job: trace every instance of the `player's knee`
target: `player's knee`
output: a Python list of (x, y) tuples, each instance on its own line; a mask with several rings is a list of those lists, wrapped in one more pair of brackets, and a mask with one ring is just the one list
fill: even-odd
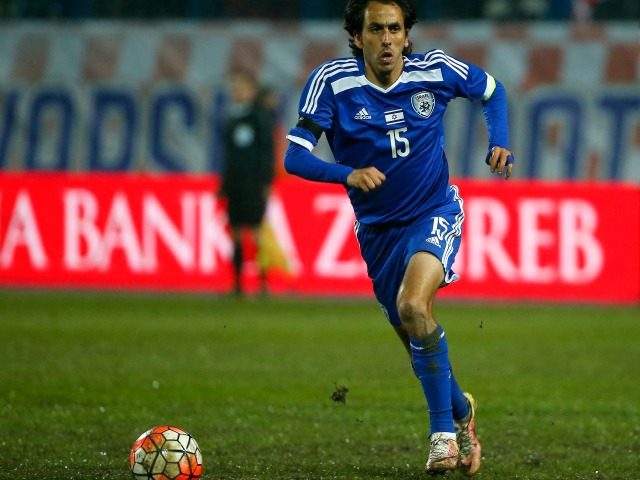
[(427, 334), (428, 326), (428, 314), (427, 307), (422, 299), (406, 297), (401, 296), (398, 300), (397, 308), (402, 325), (409, 335), (411, 337), (419, 338)]

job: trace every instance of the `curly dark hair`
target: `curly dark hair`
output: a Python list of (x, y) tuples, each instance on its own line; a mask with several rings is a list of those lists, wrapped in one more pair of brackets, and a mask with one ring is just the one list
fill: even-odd
[[(362, 33), (364, 21), (364, 16), (365, 10), (369, 2), (374, 1), (385, 4), (395, 4), (399, 6), (403, 13), (404, 19), (404, 26), (407, 31), (417, 22), (417, 18), (414, 7), (411, 0), (349, 0), (345, 8), (344, 17), (344, 28), (350, 35), (349, 43), (352, 53), (355, 57), (363, 57), (363, 50), (355, 45), (355, 35)], [(412, 51), (412, 43), (410, 41), (408, 46), (403, 51), (403, 55), (409, 55)]]

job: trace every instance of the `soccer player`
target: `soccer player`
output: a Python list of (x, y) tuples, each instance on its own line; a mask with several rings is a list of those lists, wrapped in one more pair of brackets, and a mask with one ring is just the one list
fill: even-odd
[[(458, 276), (451, 270), (459, 245), (464, 214), (458, 188), (450, 184), (444, 145), (443, 118), (448, 102), (457, 97), (481, 101), (489, 132), (489, 151), (486, 159), (491, 171), (507, 177), (511, 175), (513, 158), (509, 149), (506, 93), (501, 83), (478, 67), (434, 49), (418, 56), (413, 54), (408, 32), (417, 20), (411, 0), (349, 0), (345, 10), (344, 23), (353, 57), (327, 61), (312, 72), (302, 92), (297, 125), (288, 134), (289, 143), (284, 165), (288, 172), (313, 181), (340, 183), (345, 186), (356, 216), (355, 231), (376, 297), (411, 357), (412, 366), (425, 394), (428, 405), (430, 426), (430, 447), (426, 468), (427, 472), (438, 473), (461, 467), (467, 475), (474, 475), (481, 466), (481, 448), (475, 433), (476, 402), (471, 395), (462, 391), (452, 373), (444, 330), (434, 317), (433, 304), (438, 289), (456, 280)], [(335, 156), (336, 163), (325, 162), (311, 153), (323, 132)]]

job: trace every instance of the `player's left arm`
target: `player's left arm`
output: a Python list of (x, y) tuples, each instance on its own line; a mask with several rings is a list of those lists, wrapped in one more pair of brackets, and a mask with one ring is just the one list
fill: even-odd
[(507, 180), (512, 174), (514, 157), (509, 146), (509, 133), (507, 99), (506, 91), (503, 85), (490, 75), (485, 73), (486, 77), (486, 87), (482, 99), (482, 107), (485, 120), (488, 128), (489, 142), (489, 151), (486, 157), (485, 161), (489, 166), (492, 173), (496, 172), (500, 175), (504, 175)]

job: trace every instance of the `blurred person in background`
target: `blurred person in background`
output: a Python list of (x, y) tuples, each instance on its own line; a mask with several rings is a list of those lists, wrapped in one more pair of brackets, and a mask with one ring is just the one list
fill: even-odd
[[(502, 21), (521, 21), (538, 20), (546, 18), (550, 14), (549, 6), (549, 2), (545, 0), (487, 0), (484, 6), (484, 16), (488, 19)], [(574, 0), (555, 0), (554, 15), (563, 15), (567, 18), (571, 11), (571, 2)]]
[[(228, 107), (223, 137), (223, 157), (221, 195), (226, 199), (229, 221), (232, 231), (233, 246), (234, 292), (239, 295), (243, 294), (242, 273), (244, 262), (242, 235), (247, 230), (252, 236), (256, 246), (260, 249), (259, 230), (266, 210), (266, 206), (274, 176), (274, 143), (273, 139), (274, 117), (272, 107), (268, 103), (271, 99), (265, 94), (266, 90), (261, 91), (254, 76), (247, 72), (233, 72), (230, 79), (230, 102)], [(265, 273), (258, 264), (262, 292), (266, 292)]]
[(556, 20), (583, 22), (609, 20), (640, 20), (640, 1), (636, 0), (497, 0), (485, 0), (483, 10), (484, 17), (491, 20), (506, 21)]
[(591, 11), (593, 19), (598, 21), (603, 20), (613, 20), (620, 19), (636, 21), (640, 20), (640, 1), (636, 0), (597, 0), (592, 3), (592, 11)]
[[(131, 2), (123, 0), (0, 0), (0, 18), (65, 18), (72, 19), (95, 18), (128, 18), (147, 19), (170, 18), (212, 19), (233, 18), (270, 19), (329, 19), (341, 16), (343, 0), (279, 0), (265, 4), (251, 0), (167, 0), (159, 4), (150, 0), (138, 0)], [(640, 1), (636, 0), (421, 0), (415, 3), (418, 14), (426, 20), (451, 20), (484, 19), (503, 21), (558, 20), (595, 21), (640, 19)]]
[[(328, 60), (312, 72), (301, 94), (298, 123), (288, 134), (289, 143), (284, 165), (288, 172), (309, 180), (341, 184), (345, 186), (356, 216), (355, 231), (376, 297), (407, 351), (428, 403), (430, 428), (430, 446), (426, 469), (429, 473), (442, 473), (459, 467), (470, 477), (480, 469), (481, 448), (475, 432), (476, 400), (468, 393), (464, 393), (452, 373), (444, 330), (434, 317), (433, 305), (438, 289), (458, 279), (452, 268), (460, 243), (464, 212), (457, 187), (449, 184), (449, 172), (444, 147), (443, 119), (448, 102), (458, 96), (482, 102), (489, 135), (489, 149), (486, 161), (491, 171), (509, 177), (513, 166), (509, 143), (506, 93), (500, 82), (478, 67), (434, 49), (420, 55), (413, 55), (409, 32), (417, 19), (411, 0), (348, 0), (344, 20), (353, 57)], [(324, 132), (337, 162), (327, 163), (311, 153)]]

